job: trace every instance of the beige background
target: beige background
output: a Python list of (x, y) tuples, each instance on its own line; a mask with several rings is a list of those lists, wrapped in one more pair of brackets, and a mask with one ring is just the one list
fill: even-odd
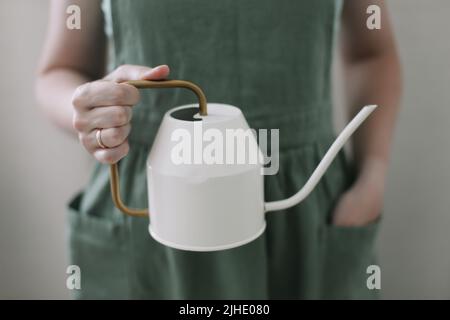
[[(34, 71), (46, 28), (48, 1), (10, 0), (0, 2), (1, 60), (0, 96), (2, 100), (0, 115), (0, 298), (70, 298), (70, 293), (65, 287), (67, 256), (65, 241), (64, 206), (72, 194), (86, 183), (91, 161), (74, 139), (60, 132), (45, 119), (34, 102), (33, 91)], [(450, 44), (448, 40), (450, 1), (391, 0), (389, 2), (404, 66), (405, 94), (395, 142), (386, 198), (383, 227), (379, 243), (383, 296), (387, 298), (450, 298), (450, 161), (449, 137), (450, 103)]]

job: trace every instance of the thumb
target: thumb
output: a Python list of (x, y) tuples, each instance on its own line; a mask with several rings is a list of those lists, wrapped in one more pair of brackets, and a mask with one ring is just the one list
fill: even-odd
[(169, 66), (165, 65), (159, 65), (159, 66), (152, 68), (151, 68), (143, 73), (139, 79), (140, 80), (156, 80), (163, 79), (167, 78), (170, 72)]
[(122, 65), (117, 68), (111, 73), (104, 78), (106, 80), (118, 82), (118, 83), (131, 80), (158, 80), (165, 79), (169, 75), (170, 71), (169, 67), (166, 65), (160, 65), (156, 67), (152, 68), (144, 66), (132, 65)]

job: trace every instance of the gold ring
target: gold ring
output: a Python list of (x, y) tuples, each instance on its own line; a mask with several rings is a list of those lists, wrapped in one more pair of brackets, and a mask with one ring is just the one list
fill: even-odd
[(108, 148), (103, 144), (101, 136), (101, 131), (104, 129), (97, 129), (96, 136), (97, 144), (98, 144), (100, 148), (104, 149)]

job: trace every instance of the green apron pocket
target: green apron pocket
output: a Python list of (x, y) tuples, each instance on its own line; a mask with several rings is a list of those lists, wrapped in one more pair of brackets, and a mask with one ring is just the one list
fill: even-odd
[(344, 227), (332, 225), (325, 225), (324, 229), (325, 246), (323, 287), (324, 299), (372, 299), (378, 296), (378, 290), (374, 289), (370, 290), (367, 286), (367, 279), (370, 275), (366, 271), (369, 266), (375, 263), (374, 254), (374, 245), (381, 218), (365, 226), (359, 227)]
[(70, 256), (71, 264), (79, 266), (81, 271), (81, 290), (74, 290), (74, 297), (80, 299), (127, 298), (128, 292), (127, 265), (126, 234), (124, 226), (119, 225), (111, 220), (97, 216), (84, 214), (79, 210), (83, 195), (81, 192), (68, 204), (69, 234)]

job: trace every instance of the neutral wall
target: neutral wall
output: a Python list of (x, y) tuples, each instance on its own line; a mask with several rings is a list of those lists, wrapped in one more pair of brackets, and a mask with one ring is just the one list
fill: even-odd
[(388, 184), (384, 224), (381, 236), (380, 247), (382, 265), (384, 296), (388, 298), (441, 298), (450, 299), (450, 129), (450, 59), (450, 42), (448, 42), (450, 2), (446, 0), (393, 0), (389, 2), (392, 10), (400, 51), (404, 66), (405, 93), (403, 103), (403, 109), (399, 122)]
[(70, 196), (86, 181), (88, 162), (87, 157), (75, 140), (52, 126), (36, 106), (33, 94), (33, 83), (36, 66), (46, 27), (48, 1), (16, 0), (2, 0), (0, 4), (0, 31), (1, 35), (0, 66), (0, 95), (1, 99), (0, 116), (0, 282), (0, 298), (69, 298), (70, 294), (65, 286), (67, 259), (65, 240), (64, 206)]
[[(444, 40), (450, 28), (450, 22), (447, 17), (450, 7), (450, 2), (446, 0), (389, 0), (388, 3), (403, 67), (404, 94), (393, 147), (390, 171), (388, 177), (382, 228), (378, 243), (379, 261), (382, 274), (382, 297), (388, 299), (429, 299), (433, 298), (450, 299), (450, 196), (450, 150), (448, 141), (450, 137), (450, 91), (448, 87), (450, 80), (450, 43)], [(342, 85), (339, 81), (342, 70), (340, 63), (335, 64), (335, 95), (337, 102), (336, 122), (338, 127), (342, 127), (343, 109)]]
[[(2, 35), (0, 94), (2, 101), (0, 114), (0, 298), (67, 298), (71, 295), (65, 287), (65, 271), (67, 264), (65, 244), (64, 206), (69, 197), (86, 182), (91, 162), (73, 138), (63, 134), (46, 120), (39, 111), (33, 97), (33, 75), (44, 34), (47, 16), (47, 1), (11, 0), (0, 2), (0, 31)], [(379, 243), (384, 298), (450, 298), (450, 216), (449, 212), (450, 204), (450, 169), (449, 129), (450, 109), (447, 105), (450, 101), (450, 60), (450, 43), (446, 40), (450, 22), (446, 17), (450, 11), (450, 3), (446, 0), (421, 1), (417, 0), (389, 0), (404, 67), (405, 91), (403, 106), (393, 150), (392, 164), (389, 176), (383, 227)]]

